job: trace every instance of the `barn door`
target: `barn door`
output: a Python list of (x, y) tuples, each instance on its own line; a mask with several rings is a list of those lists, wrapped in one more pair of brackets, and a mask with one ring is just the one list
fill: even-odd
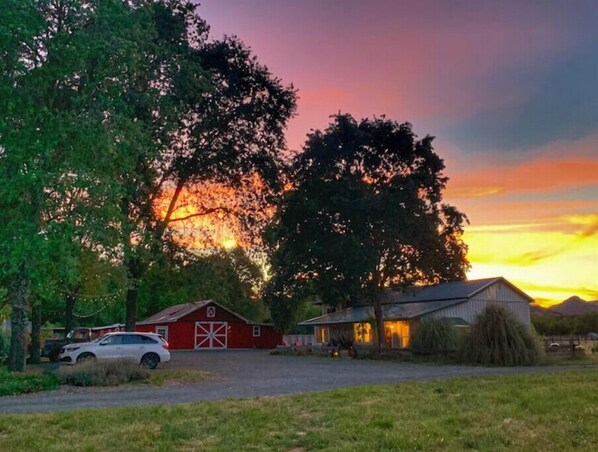
[(195, 327), (195, 349), (227, 349), (227, 335), (228, 327), (227, 322), (196, 322)]

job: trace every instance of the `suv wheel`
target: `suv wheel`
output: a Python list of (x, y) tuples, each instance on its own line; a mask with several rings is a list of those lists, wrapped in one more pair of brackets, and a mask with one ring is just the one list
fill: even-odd
[(160, 359), (158, 355), (154, 353), (148, 353), (144, 355), (143, 356), (141, 360), (141, 365), (142, 365), (150, 369), (155, 369), (159, 363)]
[(76, 362), (78, 363), (89, 362), (93, 362), (97, 361), (96, 356), (91, 353), (82, 353), (82, 354), (78, 356)]

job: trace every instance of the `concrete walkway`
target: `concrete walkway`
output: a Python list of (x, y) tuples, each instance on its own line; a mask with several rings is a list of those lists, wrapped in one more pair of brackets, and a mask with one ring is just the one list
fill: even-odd
[(536, 367), (496, 368), (461, 366), (442, 366), (366, 360), (336, 359), (317, 357), (271, 356), (268, 351), (245, 351), (173, 352), (170, 367), (202, 370), (214, 373), (214, 378), (201, 384), (167, 387), (121, 387), (114, 389), (94, 389), (70, 392), (64, 389), (19, 396), (0, 397), (0, 414), (58, 411), (104, 407), (116, 407), (186, 403), (202, 401), (245, 398), (291, 394), (344, 387), (469, 376), (482, 376), (540, 372), (557, 372), (571, 369), (571, 367)]

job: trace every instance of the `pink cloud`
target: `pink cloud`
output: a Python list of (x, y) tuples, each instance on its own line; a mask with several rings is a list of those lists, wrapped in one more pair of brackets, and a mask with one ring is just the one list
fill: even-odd
[[(483, 110), (494, 109), (523, 102), (534, 88), (533, 78), (504, 90), (483, 82), (502, 73), (527, 67), (547, 64), (566, 50), (572, 42), (571, 32), (559, 22), (563, 19), (537, 4), (516, 5), (488, 4), (464, 7), (442, 2), (379, 2), (374, 6), (361, 2), (248, 2), (227, 2), (204, 0), (200, 11), (213, 27), (213, 36), (235, 33), (254, 49), (260, 61), (268, 65), (274, 74), (299, 89), (299, 115), (290, 125), (288, 140), (291, 147), (299, 148), (309, 128), (324, 128), (328, 122), (328, 116), (341, 110), (362, 117), (384, 114), (399, 121), (408, 120), (416, 124), (431, 119), (452, 123)], [(529, 17), (534, 17), (534, 27), (529, 26)]]

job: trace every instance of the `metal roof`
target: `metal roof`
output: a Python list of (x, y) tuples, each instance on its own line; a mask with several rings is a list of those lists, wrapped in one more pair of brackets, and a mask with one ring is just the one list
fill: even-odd
[(174, 322), (200, 309), (209, 304), (215, 305), (247, 323), (247, 324), (261, 326), (272, 326), (272, 324), (251, 321), (247, 319), (216, 302), (212, 300), (202, 300), (197, 302), (179, 304), (168, 307), (143, 321), (136, 323), (141, 325), (145, 324), (166, 323)]
[[(452, 300), (440, 300), (423, 302), (407, 303), (398, 303), (386, 304), (382, 306), (384, 320), (406, 320), (416, 318), (426, 314), (464, 302), (467, 298)], [(315, 318), (299, 323), (299, 325), (310, 326), (325, 324), (336, 324), (345, 323), (366, 322), (374, 318), (373, 306), (357, 306)]]
[(171, 306), (157, 313), (143, 321), (137, 324), (158, 323), (162, 323), (173, 322), (213, 302), (212, 300), (204, 300), (196, 302), (180, 304)]
[(500, 278), (489, 278), (476, 280), (448, 282), (429, 286), (415, 286), (402, 290), (388, 290), (383, 296), (382, 303), (403, 303), (444, 300), (455, 299), (470, 298), (490, 285), (502, 279)]
[[(413, 319), (435, 311), (459, 304), (466, 301), (496, 282), (503, 282), (523, 297), (529, 301), (533, 301), (530, 297), (508, 281), (501, 277), (474, 280), (449, 282), (428, 286), (416, 286), (401, 290), (388, 290), (382, 296), (383, 319), (390, 320)], [(373, 308), (365, 304), (315, 318), (299, 323), (299, 325), (318, 325), (322, 324), (363, 322), (374, 318)]]

